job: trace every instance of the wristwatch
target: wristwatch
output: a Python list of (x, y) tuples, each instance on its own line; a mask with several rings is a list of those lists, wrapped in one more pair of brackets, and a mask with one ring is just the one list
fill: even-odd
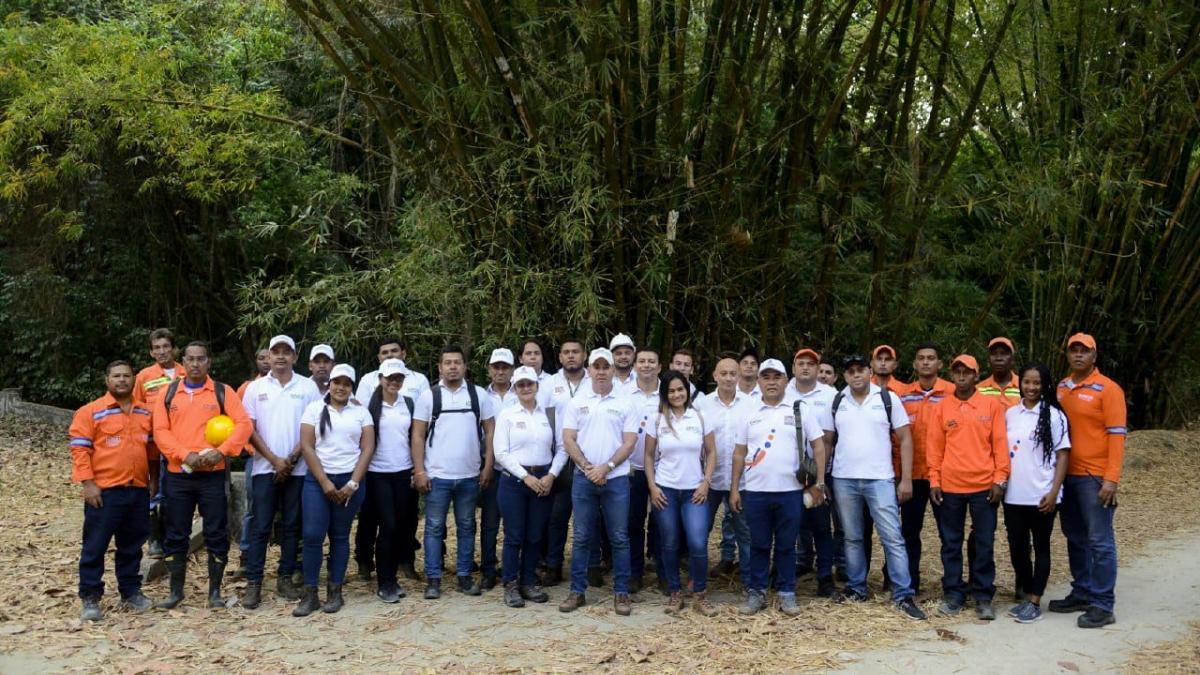
[(616, 466), (610, 459), (610, 461), (606, 463), (610, 471), (615, 470)]
[(360, 484), (352, 479), (346, 482), (347, 487), (348, 485), (353, 490), (357, 490)]
[(1001, 489), (1002, 491), (1006, 491), (1008, 487), (1008, 481), (1006, 480), (1001, 482), (997, 484)]

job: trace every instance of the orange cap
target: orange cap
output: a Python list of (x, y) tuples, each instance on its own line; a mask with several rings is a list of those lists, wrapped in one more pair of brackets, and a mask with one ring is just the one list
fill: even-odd
[(960, 363), (966, 366), (977, 373), (979, 372), (978, 364), (975, 358), (968, 354), (960, 354), (954, 358), (951, 364), (951, 368)]
[(794, 360), (806, 355), (812, 357), (815, 362), (821, 363), (820, 354), (813, 349), (812, 348), (804, 347), (795, 352), (794, 356)]
[(1015, 348), (1012, 341), (1006, 337), (1000, 336), (992, 339), (988, 344), (988, 350), (997, 345), (1005, 345), (1011, 352), (1015, 353)]
[(876, 358), (881, 351), (886, 350), (890, 352), (894, 358), (898, 358), (898, 355), (895, 349), (889, 345), (882, 344), (875, 347), (872, 351), (872, 359)]
[(1089, 349), (1094, 350), (1096, 349), (1096, 342), (1093, 336), (1081, 332), (1073, 335), (1068, 339), (1067, 344), (1068, 348), (1072, 345), (1078, 343), (1082, 344)]

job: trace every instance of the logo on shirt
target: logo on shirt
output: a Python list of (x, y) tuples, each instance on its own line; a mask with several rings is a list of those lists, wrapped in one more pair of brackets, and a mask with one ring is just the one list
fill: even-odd
[(106, 444), (111, 447), (115, 447), (121, 445), (121, 437), (117, 435), (107, 437)]
[(952, 419), (946, 422), (946, 428), (950, 429), (955, 428), (957, 428), (958, 425), (956, 420)]
[(267, 393), (260, 393), (257, 397), (258, 402), (259, 401), (264, 401), (268, 400), (269, 397)]
[(517, 421), (515, 424), (515, 428), (520, 429), (526, 429), (526, 422), (522, 421)]
[(785, 416), (784, 420), (785, 424), (791, 425), (795, 425), (795, 420), (794, 416), (788, 415), (790, 416)]
[(589, 414), (589, 408), (586, 406), (582, 406), (578, 408), (578, 414), (582, 415), (586, 415)]

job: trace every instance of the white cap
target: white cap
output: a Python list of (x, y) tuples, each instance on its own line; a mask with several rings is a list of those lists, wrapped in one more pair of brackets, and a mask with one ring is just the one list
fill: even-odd
[(619, 347), (624, 347), (635, 348), (635, 345), (631, 337), (623, 333), (619, 333), (611, 339), (609, 347), (610, 350), (614, 350)]
[(321, 355), (325, 356), (331, 360), (335, 360), (334, 350), (329, 344), (319, 344), (312, 347), (310, 351), (310, 361)]
[(538, 377), (536, 372), (533, 368), (526, 366), (521, 366), (515, 370), (513, 374), (512, 383), (515, 385), (523, 381), (528, 381), (536, 384), (538, 381)]
[(614, 358), (611, 350), (603, 347), (599, 347), (592, 350), (589, 355), (588, 360), (588, 366), (593, 365), (597, 359), (605, 359), (611, 366), (614, 362)]
[(353, 367), (348, 364), (342, 363), (342, 364), (335, 365), (330, 374), (330, 379), (331, 381), (340, 377), (348, 377), (353, 383), (356, 379), (356, 373)]
[(296, 347), (294, 340), (290, 337), (286, 335), (277, 335), (272, 337), (269, 343), (268, 349), (272, 349), (279, 344), (285, 344), (291, 348), (295, 353)]
[(382, 362), (379, 369), (380, 378), (385, 378), (391, 375), (399, 374), (407, 376), (411, 374), (402, 360), (394, 358), (389, 358)]
[(782, 374), (788, 374), (784, 366), (780, 360), (773, 358), (768, 358), (760, 364), (758, 371), (760, 375), (768, 370), (773, 370)]
[(489, 359), (488, 364), (504, 363), (510, 365), (515, 365), (515, 360), (512, 351), (506, 348), (499, 348), (493, 350)]

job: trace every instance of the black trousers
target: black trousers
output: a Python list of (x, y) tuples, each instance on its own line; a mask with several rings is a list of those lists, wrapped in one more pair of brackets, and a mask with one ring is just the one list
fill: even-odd
[(375, 565), (375, 548), (379, 529), (372, 509), (368, 507), (360, 510), (358, 516), (358, 523), (355, 536), (354, 559), (359, 568), (373, 569)]
[(369, 543), (375, 554), (375, 565), (378, 583), (381, 587), (395, 583), (398, 565), (415, 563), (415, 535), (418, 524), (419, 495), (412, 485), (412, 469), (398, 472), (367, 472), (366, 477), (366, 503), (362, 513), (370, 512), (370, 516), (360, 515), (359, 532), (362, 533), (364, 520), (368, 519), (376, 525), (378, 534), (377, 539)]
[(1057, 510), (1047, 513), (1040, 512), (1037, 506), (1023, 505), (1012, 505), (1005, 503), (1004, 508), (1005, 524), (1011, 559), (1016, 578), (1015, 587), (1028, 595), (1040, 596), (1044, 593), (1051, 571), (1051, 538)]
[(102, 505), (97, 508), (85, 503), (81, 553), (79, 565), (79, 596), (83, 598), (103, 596), (104, 590), (104, 559), (111, 541), (115, 538), (116, 546), (114, 560), (119, 592), (124, 599), (140, 591), (142, 580), (140, 569), (142, 546), (149, 535), (149, 493), (145, 487), (110, 487), (101, 491)]
[(164, 513), (166, 524), (166, 537), (164, 543), (164, 552), (168, 557), (187, 556), (193, 516), (197, 508), (203, 520), (203, 534), (208, 553), (223, 565), (227, 561), (229, 548), (226, 485), (226, 473), (222, 471), (197, 471), (191, 474), (168, 472), (166, 478)]
[[(968, 593), (977, 600), (991, 600), (995, 591), (994, 535), (997, 522), (998, 504), (993, 504), (988, 501), (990, 490), (971, 493), (955, 493), (943, 492), (943, 503), (934, 510), (939, 512), (938, 523), (941, 542), (941, 557), (944, 569), (942, 584), (944, 597), (964, 601)], [(974, 555), (968, 555), (969, 577), (967, 582), (963, 582), (963, 547), (967, 540), (966, 519), (968, 512), (971, 520)]]

